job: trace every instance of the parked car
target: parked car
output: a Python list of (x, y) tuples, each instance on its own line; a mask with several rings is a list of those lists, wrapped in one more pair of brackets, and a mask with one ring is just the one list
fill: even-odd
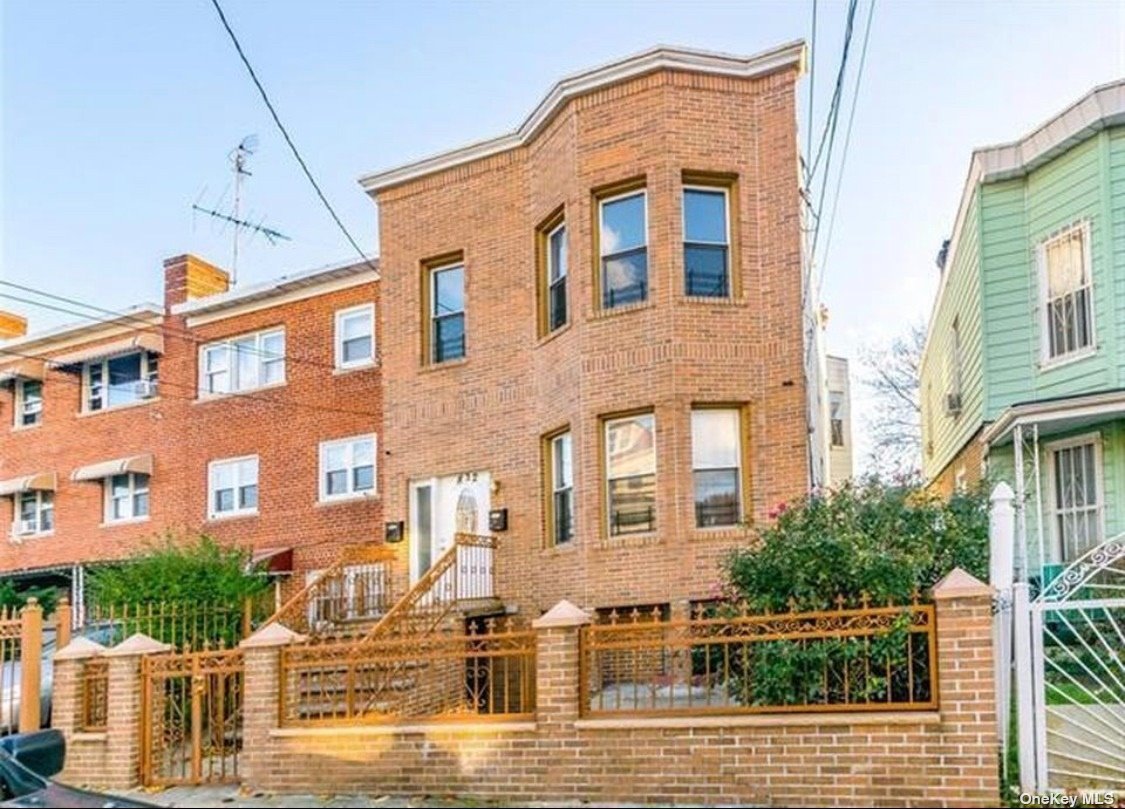
[(152, 807), (153, 805), (115, 796), (67, 787), (49, 779), (62, 769), (65, 759), (65, 739), (59, 730), (45, 730), (32, 733), (10, 735), (0, 740), (0, 806), (5, 807), (95, 807), (131, 809), (135, 807)]

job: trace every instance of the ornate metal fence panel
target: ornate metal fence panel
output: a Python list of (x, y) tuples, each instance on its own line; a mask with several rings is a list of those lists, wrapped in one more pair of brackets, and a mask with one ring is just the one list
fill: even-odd
[(21, 623), (18, 611), (11, 609), (2, 609), (0, 613), (0, 735), (17, 732), (20, 723), (22, 658)]
[(142, 781), (147, 786), (237, 782), (239, 778), (239, 754), (242, 742), (243, 710), (243, 657), (241, 651), (220, 649), (215, 651), (179, 652), (145, 657), (142, 666)]
[(93, 658), (84, 663), (82, 671), (82, 698), (80, 724), (82, 730), (88, 732), (102, 732), (106, 730), (108, 721), (108, 661), (100, 658)]
[(585, 626), (581, 638), (580, 705), (584, 716), (714, 714), (883, 710), (933, 710), (937, 705), (934, 607), (927, 604), (843, 609), (837, 610), (755, 616), (734, 605), (711, 606), (688, 619), (664, 621), (643, 613), (617, 617), (606, 624)]

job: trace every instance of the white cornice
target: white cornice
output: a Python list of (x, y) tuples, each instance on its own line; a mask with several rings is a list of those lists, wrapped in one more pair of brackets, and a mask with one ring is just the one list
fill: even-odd
[(660, 70), (671, 70), (746, 78), (761, 76), (790, 66), (804, 70), (805, 46), (803, 41), (795, 41), (761, 53), (746, 57), (700, 50), (662, 46), (567, 77), (557, 82), (516, 130), (498, 137), (474, 143), (391, 169), (362, 176), (358, 183), (370, 194), (398, 184), (522, 146), (535, 136), (568, 101), (602, 88)]
[(151, 303), (124, 310), (119, 316), (106, 315), (104, 320), (89, 320), (78, 323), (73, 323), (6, 341), (0, 341), (0, 361), (10, 359), (4, 356), (5, 352), (52, 352), (125, 333), (160, 325), (163, 319), (163, 310)]

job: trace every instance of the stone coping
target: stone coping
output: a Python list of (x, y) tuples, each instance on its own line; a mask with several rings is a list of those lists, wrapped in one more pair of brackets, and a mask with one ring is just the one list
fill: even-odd
[(940, 724), (941, 718), (939, 711), (874, 711), (822, 712), (782, 714), (754, 714), (715, 716), (689, 716), (598, 718), (579, 719), (574, 722), (576, 729), (599, 730), (629, 730), (651, 728), (717, 728), (819, 726), (878, 725), (923, 725)]
[(407, 723), (298, 727), (275, 728), (270, 730), (270, 736), (276, 738), (301, 738), (316, 737), (335, 738), (342, 735), (379, 736), (405, 734), (420, 734), (425, 735), (444, 734), (461, 734), (478, 735), (502, 732), (535, 732), (538, 727), (537, 721), (517, 721), (483, 722), (459, 721), (453, 722), (431, 721), (429, 722)]

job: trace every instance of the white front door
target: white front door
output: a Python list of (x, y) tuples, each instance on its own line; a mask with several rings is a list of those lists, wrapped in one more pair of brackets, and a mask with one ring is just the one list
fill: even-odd
[(452, 547), (455, 533), (487, 534), (491, 477), (488, 472), (468, 472), (449, 476), (413, 481), (410, 485), (410, 573), (412, 582), (420, 578), (447, 549)]

